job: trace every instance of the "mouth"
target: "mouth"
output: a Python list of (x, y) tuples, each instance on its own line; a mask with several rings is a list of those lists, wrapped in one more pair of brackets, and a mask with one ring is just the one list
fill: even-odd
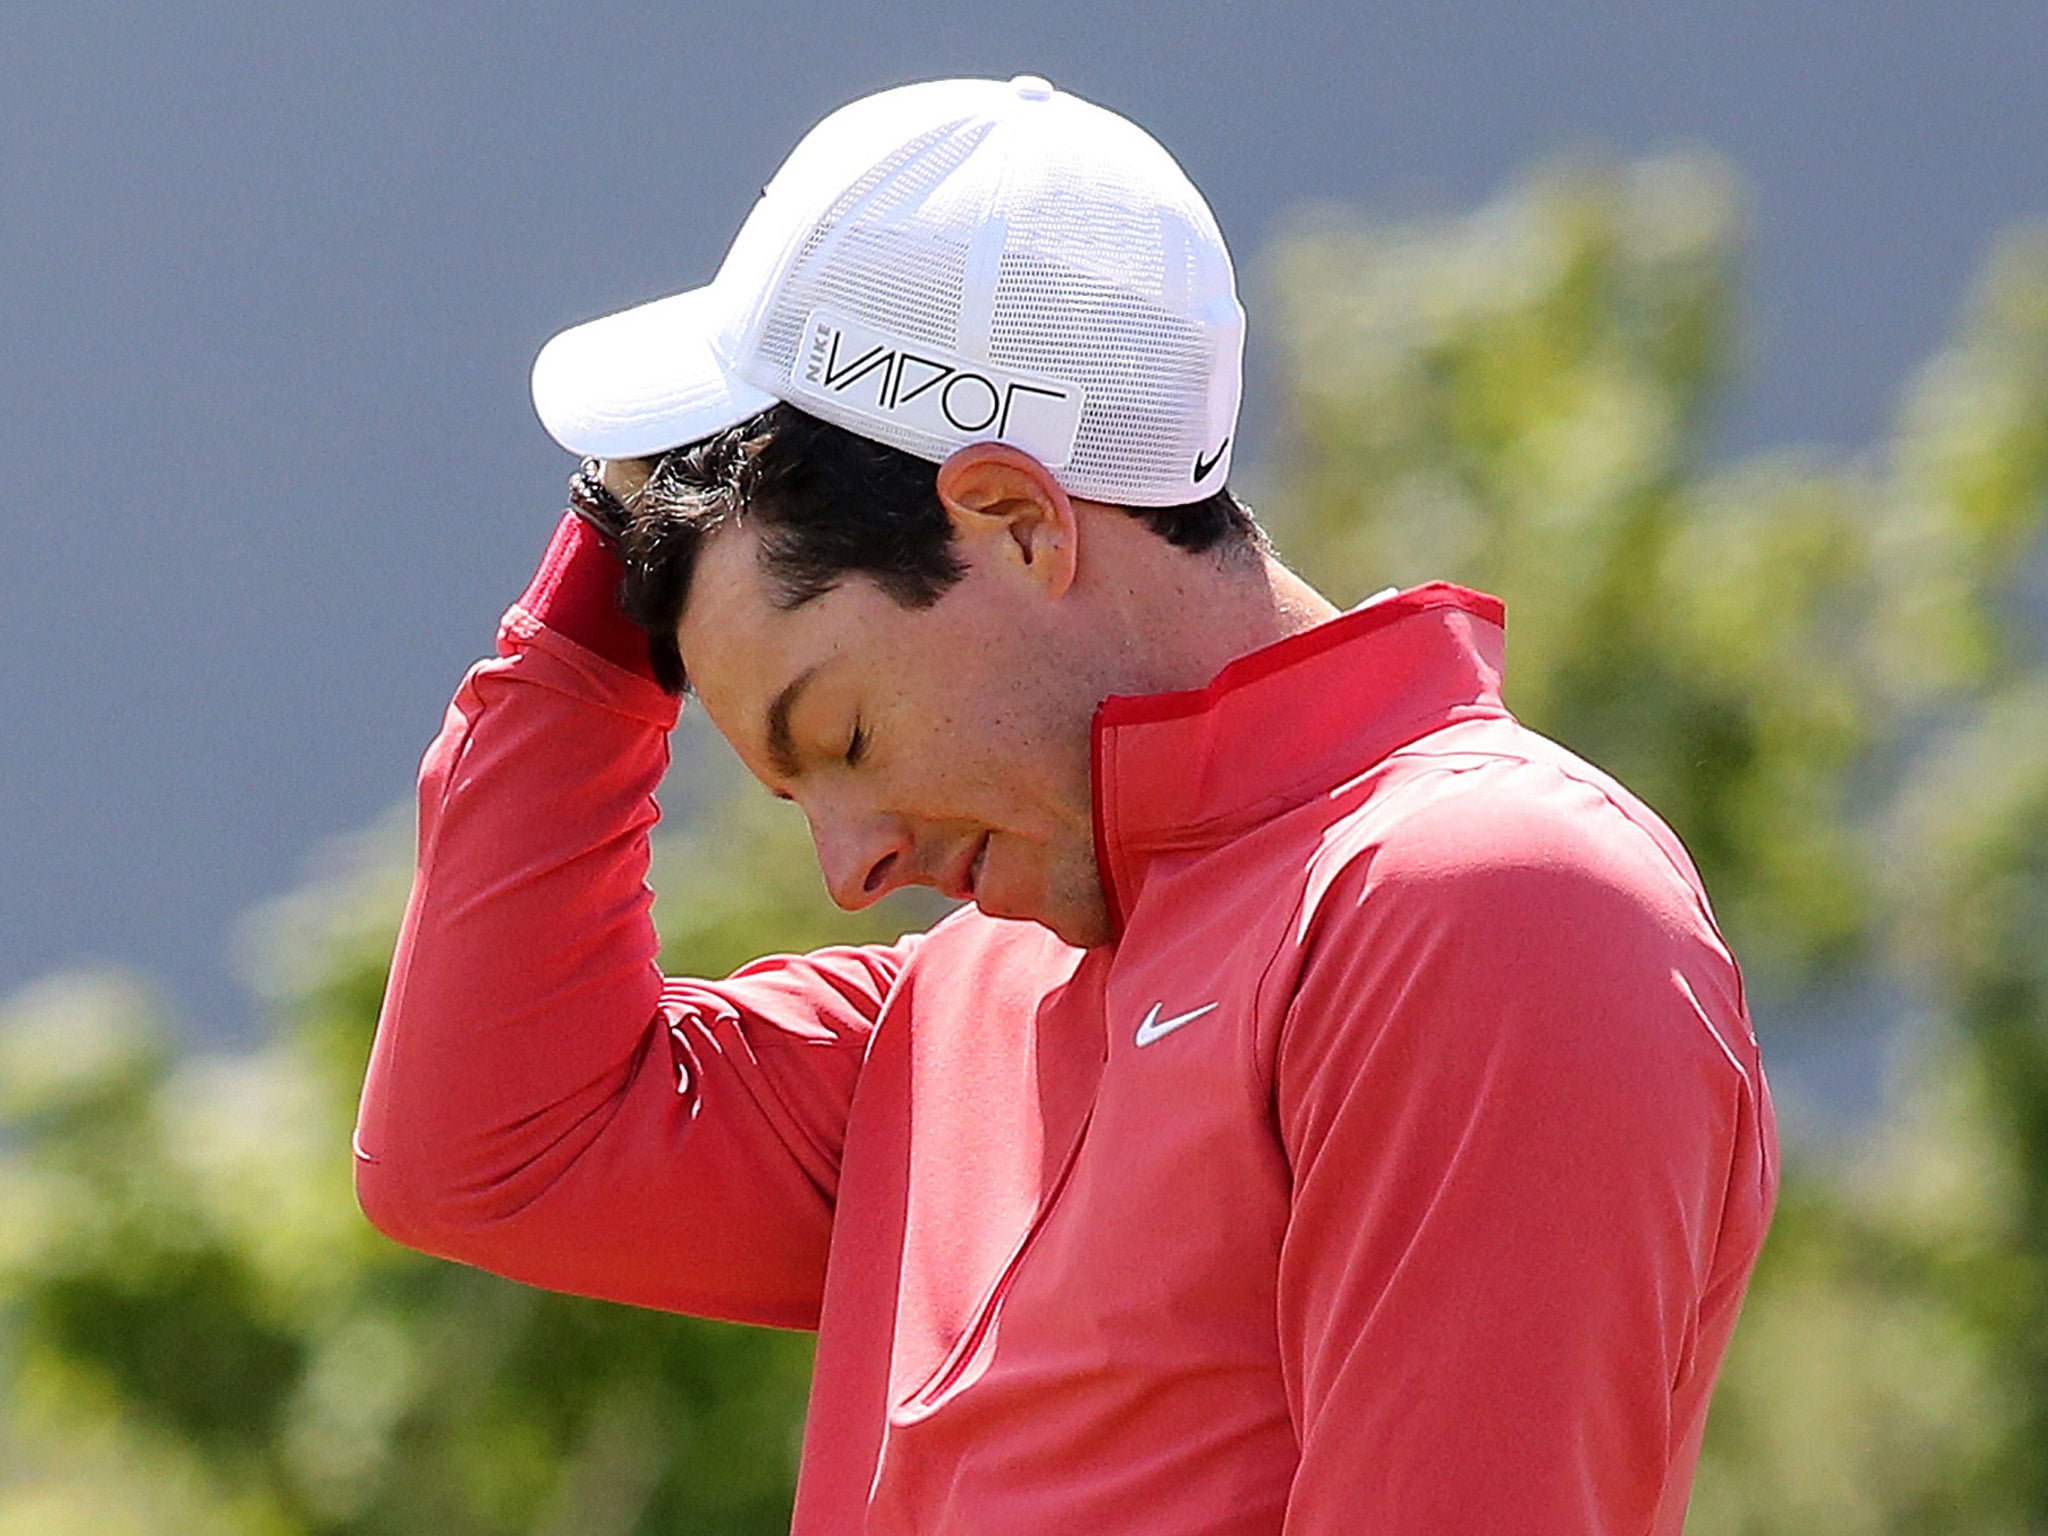
[(975, 900), (989, 845), (989, 834), (983, 834), (965, 858), (957, 863), (942, 886), (942, 891), (949, 899), (966, 902)]

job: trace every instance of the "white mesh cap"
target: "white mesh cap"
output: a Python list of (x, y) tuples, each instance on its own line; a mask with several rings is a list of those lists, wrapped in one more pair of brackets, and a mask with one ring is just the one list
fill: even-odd
[(533, 398), (544, 425), (569, 450), (601, 457), (646, 457), (740, 423), (776, 399), (936, 463), (970, 442), (1007, 441), (1042, 461), (1072, 495), (1133, 506), (1171, 506), (1201, 499), (1225, 484), (1240, 397), (1243, 321), (1229, 256), (1209, 207), (1165, 149), (1133, 123), (1028, 76), (1011, 81), (949, 80), (902, 87), (853, 102), (812, 129), (769, 183), (710, 285), (569, 329), (548, 343), (534, 365)]

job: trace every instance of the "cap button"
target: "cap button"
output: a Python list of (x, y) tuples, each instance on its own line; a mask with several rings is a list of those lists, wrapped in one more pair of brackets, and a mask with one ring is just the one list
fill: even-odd
[(1054, 91), (1053, 86), (1044, 78), (1034, 75), (1019, 75), (1010, 82), (1018, 98), (1031, 101), (1042, 101), (1050, 99)]

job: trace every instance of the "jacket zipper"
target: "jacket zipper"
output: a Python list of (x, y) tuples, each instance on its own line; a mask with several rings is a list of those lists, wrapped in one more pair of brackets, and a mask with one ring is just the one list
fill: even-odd
[(1059, 1200), (1078, 1160), (1092, 1117), (1092, 1106), (1074, 1139), (1073, 1148), (1047, 1196), (975, 1318), (936, 1377), (915, 1393), (910, 1401), (918, 1407), (932, 1408), (961, 1378), (980, 1351), (988, 1334), (992, 1331), (1006, 1297), (1025, 1258)]

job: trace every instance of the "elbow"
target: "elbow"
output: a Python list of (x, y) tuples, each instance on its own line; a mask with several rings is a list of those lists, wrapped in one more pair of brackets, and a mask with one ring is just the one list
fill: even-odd
[(354, 1185), (358, 1206), (373, 1228), (391, 1241), (429, 1256), (516, 1277), (521, 1263), (530, 1258), (537, 1235), (530, 1222), (521, 1219), (518, 1205), (480, 1191), (459, 1177), (455, 1168), (419, 1149), (380, 1147), (372, 1154), (357, 1140), (354, 1150)]
[(354, 1186), (359, 1207), (374, 1229), (398, 1244), (438, 1257), (465, 1261), (462, 1224), (455, 1214), (452, 1201), (434, 1196), (432, 1183), (401, 1162), (366, 1154), (358, 1142), (354, 1159)]

